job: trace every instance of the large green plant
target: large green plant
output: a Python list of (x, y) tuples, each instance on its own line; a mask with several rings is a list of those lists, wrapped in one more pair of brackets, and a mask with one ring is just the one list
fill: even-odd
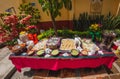
[[(26, 3), (22, 4), (19, 6), (20, 14), (31, 15), (32, 17), (30, 20), (30, 24), (33, 25), (34, 25), (40, 21), (40, 14), (39, 10), (34, 7), (33, 7), (31, 3)], [(22, 16), (21, 18), (23, 18)]]
[(120, 29), (120, 16), (115, 16), (110, 13), (109, 13), (106, 15), (90, 15), (87, 13), (82, 13), (80, 14), (78, 19), (74, 18), (73, 17), (74, 30), (84, 31), (88, 30), (88, 29), (90, 25), (95, 23), (100, 24), (102, 24), (101, 30), (109, 30), (116, 29)]
[(90, 15), (86, 12), (82, 13), (80, 13), (79, 17), (77, 20), (74, 16), (73, 21), (74, 26), (72, 27), (74, 27), (73, 30), (84, 31), (88, 30), (90, 25), (93, 24), (98, 23), (96, 24), (101, 24), (103, 22), (104, 16), (102, 15)]
[(120, 16), (115, 16), (110, 13), (104, 18), (102, 25), (103, 23), (103, 29), (107, 29), (111, 30), (114, 29), (118, 29), (119, 28), (120, 30), (120, 25), (119, 27), (120, 23)]
[(72, 1), (70, 0), (38, 0), (41, 5), (43, 11), (44, 11), (49, 15), (50, 15), (52, 21), (53, 27), (55, 31), (55, 35), (57, 35), (57, 30), (56, 26), (55, 19), (58, 15), (61, 16), (60, 8), (61, 10), (64, 6), (67, 10), (71, 10), (72, 8)]

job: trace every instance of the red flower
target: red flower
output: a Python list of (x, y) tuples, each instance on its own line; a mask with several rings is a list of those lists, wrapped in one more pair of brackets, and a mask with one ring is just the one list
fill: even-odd
[(33, 25), (27, 27), (30, 29), (36, 29), (37, 27)]

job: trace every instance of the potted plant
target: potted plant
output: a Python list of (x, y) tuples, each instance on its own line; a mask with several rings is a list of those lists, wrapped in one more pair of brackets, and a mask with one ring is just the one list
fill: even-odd
[(101, 33), (100, 32), (101, 24), (91, 24), (90, 28), (89, 26), (90, 32), (90, 34), (92, 38), (92, 41), (96, 42), (97, 41), (101, 41)]

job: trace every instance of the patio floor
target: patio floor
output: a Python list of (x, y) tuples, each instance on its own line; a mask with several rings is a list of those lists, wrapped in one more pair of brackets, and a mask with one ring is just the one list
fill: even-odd
[[(22, 72), (21, 73), (17, 71), (12, 77), (11, 79), (120, 79), (120, 73), (118, 69), (119, 68), (115, 68), (117, 67), (113, 65), (112, 69), (110, 70), (107, 68), (103, 66), (99, 67), (100, 68), (90, 69), (62, 69), (57, 71), (45, 70), (34, 70), (27, 68), (22, 69)], [(114, 63), (117, 64), (120, 68), (120, 59), (119, 59)]]

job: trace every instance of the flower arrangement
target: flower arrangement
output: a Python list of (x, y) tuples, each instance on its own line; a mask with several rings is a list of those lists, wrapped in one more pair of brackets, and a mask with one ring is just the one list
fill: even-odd
[[(29, 14), (24, 14), (18, 15), (12, 14), (0, 13), (0, 16), (3, 20), (3, 24), (0, 24), (0, 43), (1, 43), (5, 42), (10, 41), (15, 38), (19, 36), (19, 35), (23, 33), (20, 31), (26, 31), (25, 27), (26, 28), (28, 29), (27, 32), (32, 34), (36, 34), (37, 32), (36, 26), (30, 24), (33, 24), (31, 23), (33, 20), (31, 20), (33, 16)], [(35, 22), (37, 20), (35, 19), (34, 19)]]
[(8, 25), (9, 26), (15, 26), (18, 22), (18, 17), (15, 15), (9, 15), (11, 16), (6, 16), (4, 19), (4, 24)]
[(100, 24), (91, 24), (90, 28), (89, 26), (90, 32), (90, 34), (92, 38), (92, 41), (101, 41), (101, 36), (100, 29), (102, 25)]
[(100, 24), (91, 24), (91, 26), (89, 28), (90, 30), (95, 31), (99, 31), (102, 25)]
[(30, 19), (33, 17), (31, 15), (27, 15), (27, 16), (20, 20), (20, 24), (22, 24), (29, 25), (30, 23)]
[(26, 33), (26, 31), (21, 31), (19, 34), (21, 35)]
[(18, 36), (18, 32), (16, 26), (18, 23), (18, 19), (16, 15), (5, 15), (3, 19), (3, 23), (5, 23), (1, 25), (0, 28), (0, 38), (1, 36), (0, 41), (1, 43), (5, 43), (5, 42), (9, 41), (9, 44), (13, 44), (11, 42), (11, 40), (17, 37)]

